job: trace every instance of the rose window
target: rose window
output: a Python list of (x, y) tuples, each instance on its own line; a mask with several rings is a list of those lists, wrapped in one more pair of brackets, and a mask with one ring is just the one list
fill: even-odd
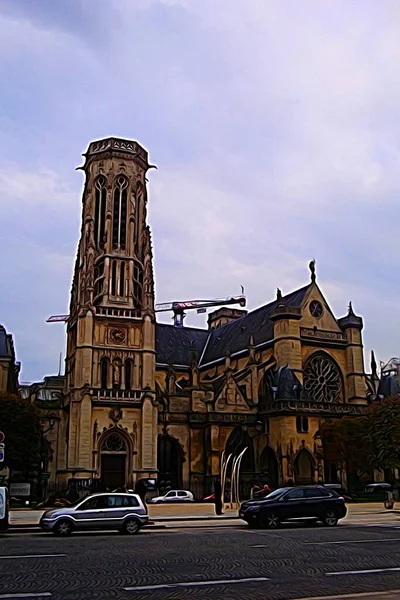
[(323, 313), (323, 309), (322, 305), (319, 301), (315, 300), (310, 303), (310, 307), (309, 309), (312, 316), (316, 318), (320, 318), (321, 317)]
[(110, 434), (105, 440), (103, 445), (102, 450), (109, 451), (123, 451), (126, 449), (124, 440), (117, 434)]
[(342, 401), (342, 381), (340, 372), (336, 364), (330, 359), (323, 355), (319, 354), (312, 357), (306, 364), (304, 371), (304, 389), (312, 401), (317, 402), (323, 402), (336, 403)]

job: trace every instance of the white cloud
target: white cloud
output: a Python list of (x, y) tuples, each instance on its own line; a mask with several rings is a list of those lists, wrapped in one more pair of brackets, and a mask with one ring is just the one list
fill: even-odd
[[(112, 134), (135, 138), (148, 148), (160, 171), (149, 173), (149, 207), (155, 251), (158, 301), (236, 294), (244, 284), (251, 307), (271, 300), (278, 285), (285, 292), (308, 282), (307, 262), (315, 256), (321, 288), (340, 317), (350, 299), (365, 318), (367, 347), (375, 346), (379, 357), (395, 354), (400, 325), (396, 316), (382, 320), (381, 313), (397, 315), (395, 300), (400, 290), (395, 276), (398, 255), (400, 100), (398, 3), (388, 0), (381, 4), (332, 1), (219, 0), (140, 0), (100, 1), (95, 23), (82, 17), (78, 31), (74, 26), (74, 14), (87, 16), (87, 3), (70, 2), (70, 19), (40, 21), (40, 15), (7, 14), (0, 19), (0, 32), (8, 41), (0, 57), (0, 69), (10, 81), (10, 90), (0, 101), (0, 131), (4, 164), (0, 169), (0, 188), (7, 190), (0, 207), (8, 222), (4, 240), (18, 239), (11, 267), (20, 274), (20, 259), (29, 255), (29, 271), (17, 286), (19, 294), (28, 295), (39, 280), (43, 296), (54, 302), (53, 312), (66, 310), (80, 217), (80, 179), (72, 172), (89, 140)], [(33, 320), (16, 339), (17, 350), (23, 343), (20, 338), (41, 339), (44, 348), (50, 332)], [(3, 303), (10, 330), (19, 319), (18, 307)], [(57, 273), (57, 294), (43, 272)], [(32, 350), (24, 348), (23, 362), (32, 363)], [(186, 322), (199, 323), (202, 318), (189, 316)], [(39, 304), (30, 311), (37, 316)]]

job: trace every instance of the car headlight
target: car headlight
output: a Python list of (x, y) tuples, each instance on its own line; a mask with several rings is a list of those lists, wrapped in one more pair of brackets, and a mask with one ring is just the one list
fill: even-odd
[(248, 509), (250, 511), (255, 511), (259, 510), (260, 507), (257, 505), (252, 505), (254, 506), (249, 506)]
[(45, 512), (42, 516), (42, 519), (52, 518), (56, 513), (56, 511), (47, 511), (49, 512)]

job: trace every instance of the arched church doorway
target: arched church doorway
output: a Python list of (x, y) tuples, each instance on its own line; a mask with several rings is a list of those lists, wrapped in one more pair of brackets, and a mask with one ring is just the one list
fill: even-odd
[(314, 462), (310, 452), (304, 448), (300, 450), (295, 458), (294, 464), (294, 468), (295, 480), (296, 484), (304, 485), (313, 484), (314, 482)]
[(118, 432), (113, 432), (107, 434), (103, 439), (100, 446), (101, 468), (101, 479), (102, 487), (106, 489), (114, 490), (126, 485), (128, 470), (128, 444), (124, 437)]
[(167, 491), (167, 489), (178, 489), (182, 487), (182, 475), (183, 453), (178, 441), (168, 435), (161, 435), (158, 437), (157, 458), (157, 467), (159, 472), (158, 479), (160, 492)]
[(267, 484), (272, 488), (278, 487), (279, 483), (279, 477), (278, 462), (275, 453), (271, 447), (267, 445), (264, 449), (261, 454), (260, 461), (260, 467), (261, 473), (262, 483)]
[(226, 473), (228, 480), (230, 480), (232, 473), (232, 469), (234, 458), (238, 457), (245, 448), (246, 450), (242, 458), (239, 473), (239, 492), (241, 498), (248, 498), (250, 494), (251, 485), (255, 470), (254, 452), (253, 441), (248, 432), (239, 427), (232, 431), (226, 443), (225, 452), (226, 459), (232, 454)]

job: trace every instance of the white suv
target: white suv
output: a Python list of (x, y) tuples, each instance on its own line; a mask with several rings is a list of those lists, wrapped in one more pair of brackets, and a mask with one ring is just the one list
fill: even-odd
[(96, 530), (115, 529), (127, 534), (136, 534), (144, 526), (148, 524), (148, 516), (147, 509), (138, 494), (114, 493), (103, 493), (89, 496), (78, 501), (72, 506), (47, 511), (41, 516), (40, 527), (46, 531), (50, 531), (60, 536), (68, 536), (75, 530)]

